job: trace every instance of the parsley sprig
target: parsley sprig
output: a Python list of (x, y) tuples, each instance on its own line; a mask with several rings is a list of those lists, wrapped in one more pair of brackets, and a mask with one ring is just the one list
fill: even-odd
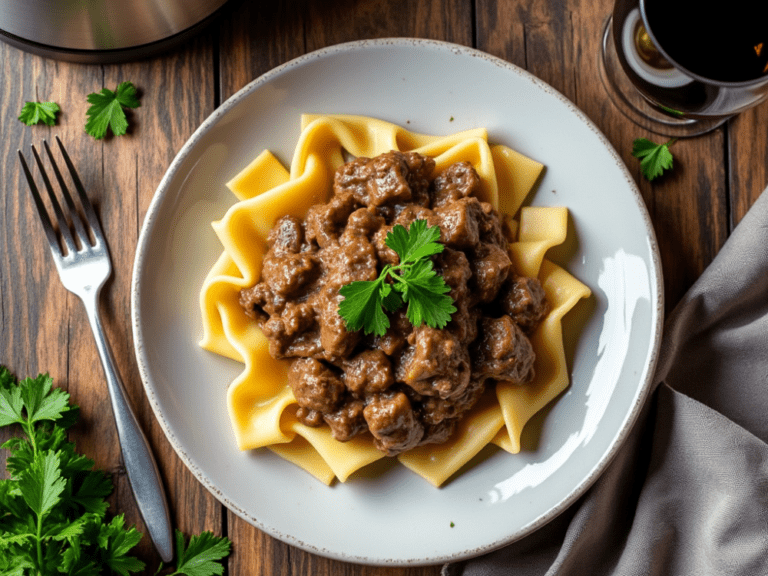
[(428, 227), (427, 220), (415, 220), (407, 231), (402, 225), (395, 225), (386, 237), (385, 244), (398, 254), (400, 261), (397, 265), (386, 264), (377, 279), (372, 281), (356, 281), (340, 288), (340, 294), (345, 298), (340, 302), (338, 313), (346, 322), (347, 330), (352, 331), (363, 329), (365, 334), (375, 334), (383, 337), (390, 325), (386, 312), (394, 312), (407, 302), (406, 316), (415, 327), (425, 323), (431, 327), (442, 328), (448, 323), (456, 309), (448, 293), (450, 288), (434, 269), (430, 256), (441, 253), (445, 247), (439, 243), (440, 231), (438, 226)]
[[(102, 471), (93, 469), (94, 461), (75, 451), (75, 445), (66, 439), (66, 430), (74, 424), (79, 413), (78, 407), (69, 403), (69, 393), (53, 386), (53, 380), (46, 374), (18, 382), (6, 368), (0, 365), (0, 426), (19, 425), (24, 435), (10, 438), (0, 447), (11, 451), (5, 463), (10, 478), (0, 479), (0, 574), (17, 575), (42, 575), (63, 574), (80, 576), (111, 573), (126, 576), (144, 569), (145, 563), (130, 553), (140, 540), (143, 535), (134, 527), (126, 527), (122, 513), (106, 520), (107, 498), (113, 489), (110, 477)], [(229, 553), (230, 541), (207, 532), (192, 537), (185, 549), (183, 533), (176, 530), (178, 569), (172, 574), (192, 576), (210, 576), (223, 574), (223, 567), (217, 561)]]
[(37, 125), (35, 124), (43, 123), (49, 126), (54, 126), (57, 119), (56, 115), (60, 112), (60, 106), (54, 102), (26, 101), (18, 117), (19, 120), (28, 126)]
[(87, 101), (92, 105), (86, 110), (87, 119), (84, 131), (96, 139), (100, 139), (106, 136), (109, 127), (115, 136), (127, 134), (128, 122), (124, 108), (138, 108), (140, 104), (135, 86), (130, 82), (121, 82), (114, 92), (104, 87), (101, 92), (88, 94)]
[(640, 138), (633, 141), (633, 146), (632, 155), (637, 158), (641, 159), (641, 170), (644, 176), (650, 181), (661, 175), (667, 169), (671, 169), (673, 165), (673, 156), (668, 148), (677, 140), (674, 138), (664, 143), (658, 144), (645, 138)]

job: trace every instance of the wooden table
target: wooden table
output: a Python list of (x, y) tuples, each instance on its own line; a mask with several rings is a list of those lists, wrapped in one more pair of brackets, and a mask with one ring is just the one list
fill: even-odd
[[(116, 487), (111, 508), (126, 512), (127, 520), (143, 529), (121, 463), (114, 425), (93, 340), (81, 304), (59, 283), (15, 153), (57, 133), (80, 169), (85, 186), (97, 205), (116, 268), (103, 297), (106, 327), (131, 399), (155, 450), (170, 500), (174, 525), (190, 534), (209, 529), (234, 541), (227, 573), (271, 575), (437, 575), (439, 566), (407, 569), (365, 567), (328, 560), (290, 547), (260, 532), (231, 513), (199, 484), (171, 448), (146, 401), (133, 354), (129, 294), (134, 253), (143, 218), (160, 179), (183, 143), (214, 109), (248, 82), (276, 66), (315, 49), (350, 40), (381, 37), (417, 37), (444, 40), (481, 49), (523, 67), (564, 93), (598, 125), (622, 156), (639, 185), (654, 223), (662, 255), (668, 312), (711, 261), (732, 230), (768, 182), (768, 102), (737, 117), (710, 134), (674, 144), (675, 170), (652, 184), (642, 179), (638, 161), (631, 156), (632, 139), (649, 136), (618, 113), (606, 98), (597, 71), (598, 46), (603, 23), (612, 6), (611, 0), (335, 0), (291, 0), (268, 2), (245, 2), (188, 44), (169, 53), (144, 61), (112, 65), (80, 65), (44, 59), (0, 44), (1, 110), (0, 179), (0, 361), (21, 377), (48, 371), (82, 408), (82, 421), (72, 432), (79, 450), (94, 458), (98, 466), (111, 472)], [(83, 132), (87, 94), (129, 80), (141, 89), (142, 107), (133, 114), (130, 135), (97, 142)], [(55, 100), (63, 107), (57, 127), (26, 127), (16, 119), (25, 100)], [(147, 537), (137, 551), (153, 572), (158, 560)]]

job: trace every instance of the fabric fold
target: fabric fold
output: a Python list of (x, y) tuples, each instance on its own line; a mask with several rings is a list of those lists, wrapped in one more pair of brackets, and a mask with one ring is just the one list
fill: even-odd
[(764, 191), (712, 262), (667, 320), (655, 380), (656, 389), (624, 445), (598, 481), (579, 501), (550, 523), (528, 537), (482, 557), (443, 567), (443, 576), (601, 576), (756, 576), (768, 574), (768, 193)]

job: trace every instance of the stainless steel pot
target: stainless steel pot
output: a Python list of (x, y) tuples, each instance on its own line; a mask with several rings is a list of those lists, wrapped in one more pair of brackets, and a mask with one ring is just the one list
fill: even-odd
[(211, 21), (228, 0), (0, 0), (0, 37), (7, 42), (20, 48), (49, 57), (82, 62), (104, 62), (124, 60), (151, 55), (187, 39)]

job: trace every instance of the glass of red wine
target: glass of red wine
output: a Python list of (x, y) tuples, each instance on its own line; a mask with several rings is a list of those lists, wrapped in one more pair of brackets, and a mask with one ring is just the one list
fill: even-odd
[(653, 132), (672, 137), (696, 136), (712, 130), (734, 115), (768, 98), (768, 0), (733, 0), (709, 4), (696, 0), (616, 0), (613, 12), (604, 29), (600, 58), (601, 78), (614, 104), (636, 124)]

